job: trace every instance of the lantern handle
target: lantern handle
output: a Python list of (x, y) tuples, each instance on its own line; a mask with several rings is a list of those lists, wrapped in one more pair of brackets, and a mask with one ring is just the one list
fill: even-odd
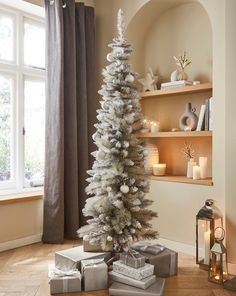
[[(225, 237), (225, 231), (222, 227), (218, 227), (216, 228), (215, 228), (214, 232), (214, 236), (216, 241), (223, 241)], [(221, 236), (218, 238), (216, 234), (216, 232), (219, 230), (221, 230)]]

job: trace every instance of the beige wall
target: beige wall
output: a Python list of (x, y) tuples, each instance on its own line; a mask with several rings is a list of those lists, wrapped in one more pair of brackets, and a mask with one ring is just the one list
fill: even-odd
[[(97, 78), (99, 87), (101, 79), (100, 70), (106, 63), (105, 57), (108, 51), (107, 46), (115, 32), (116, 13), (119, 7), (124, 9), (127, 27), (127, 36), (132, 43), (135, 50), (133, 58), (133, 68), (143, 74), (146, 68), (150, 65), (161, 73), (165, 79), (174, 68), (172, 56), (185, 49), (194, 62), (188, 70), (190, 78), (205, 81), (213, 80), (214, 111), (213, 162), (213, 174), (214, 186), (210, 187), (157, 181), (151, 181), (151, 190), (149, 196), (155, 201), (153, 209), (158, 211), (159, 217), (153, 224), (159, 231), (161, 237), (195, 246), (195, 216), (198, 210), (207, 198), (214, 198), (224, 214), (226, 215), (228, 239), (229, 261), (236, 264), (236, 252), (233, 247), (236, 243), (236, 235), (235, 231), (236, 223), (236, 194), (232, 178), (236, 156), (233, 152), (236, 144), (232, 137), (234, 130), (233, 108), (235, 103), (235, 97), (234, 82), (229, 88), (227, 84), (234, 78), (233, 73), (235, 66), (232, 62), (232, 58), (235, 48), (231, 47), (233, 31), (235, 26), (233, 18), (228, 19), (228, 15), (233, 14), (235, 1), (215, 0), (186, 1), (182, 0), (149, 0), (138, 1), (102, 0), (96, 2), (97, 30)], [(229, 120), (225, 115), (225, 107), (232, 114)], [(225, 63), (226, 52), (229, 55)], [(228, 79), (224, 76), (226, 71)], [(139, 3), (135, 7), (134, 3)], [(227, 4), (225, 12), (225, 2)], [(228, 33), (225, 37), (226, 29)]]
[(143, 58), (145, 72), (150, 65), (152, 67), (154, 72), (161, 76), (161, 81), (170, 81), (170, 73), (177, 68), (176, 67), (173, 56), (179, 56), (183, 51), (187, 51), (187, 56), (192, 60), (192, 64), (185, 70), (190, 80), (199, 80), (202, 82), (208, 82), (212, 80), (212, 38), (211, 25), (207, 14), (200, 4), (196, 3), (191, 3), (187, 4), (183, 4), (170, 9), (165, 12), (154, 22), (149, 30), (144, 43)]
[(42, 234), (43, 216), (43, 200), (35, 200), (37, 201), (22, 202), (10, 204), (4, 204), (0, 205), (0, 250), (1, 248), (1, 244), (10, 241), (20, 239), (32, 236), (39, 236)]
[(236, 263), (236, 184), (235, 179), (236, 157), (236, 126), (235, 122), (236, 102), (235, 96), (236, 92), (235, 76), (236, 78), (236, 60), (235, 56), (236, 50), (236, 36), (235, 32), (236, 24), (236, 19), (235, 15), (236, 9), (236, 0), (226, 0), (226, 66), (225, 72), (226, 86), (225, 100), (226, 98), (226, 212), (227, 234), (227, 244), (229, 255), (230, 261)]

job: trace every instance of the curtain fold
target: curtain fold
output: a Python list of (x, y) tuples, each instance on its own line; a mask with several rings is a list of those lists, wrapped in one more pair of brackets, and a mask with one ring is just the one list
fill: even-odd
[(84, 191), (86, 184), (86, 173), (91, 163), (90, 153), (93, 149), (91, 140), (96, 111), (95, 89), (94, 85), (95, 49), (94, 12), (93, 7), (87, 7), (82, 3), (74, 3), (74, 1), (67, 1), (67, 6), (63, 10), (61, 1), (55, 1), (51, 6), (48, 0), (45, 1), (46, 15), (47, 49), (47, 87), (46, 114), (46, 138), (45, 161), (44, 208), (43, 242), (60, 243), (66, 238), (76, 238), (76, 230), (86, 222), (81, 211), (85, 203), (86, 195)]

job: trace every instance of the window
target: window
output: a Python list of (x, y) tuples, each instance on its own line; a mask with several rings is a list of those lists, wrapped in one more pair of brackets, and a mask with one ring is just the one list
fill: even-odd
[(26, 14), (20, 11), (6, 8), (0, 6), (0, 190), (21, 191), (25, 189), (43, 185), (44, 169), (44, 150), (45, 116), (45, 29), (43, 19)]

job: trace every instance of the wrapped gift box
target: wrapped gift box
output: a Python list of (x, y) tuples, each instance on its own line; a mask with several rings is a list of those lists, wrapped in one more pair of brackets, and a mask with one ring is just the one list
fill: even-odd
[(178, 253), (172, 250), (166, 248), (165, 250), (164, 250), (160, 253), (156, 255), (140, 252), (146, 257), (146, 261), (151, 264), (155, 266), (155, 268), (154, 272), (157, 277), (167, 277), (172, 276), (177, 274), (178, 268)]
[(81, 273), (77, 270), (70, 271), (64, 272), (58, 269), (52, 264), (49, 265), (49, 270), (48, 274), (50, 279), (49, 284), (50, 282), (50, 293), (52, 294), (63, 293), (76, 292), (80, 292), (81, 290)]
[(157, 278), (155, 283), (145, 290), (129, 286), (130, 285), (127, 285), (116, 282), (113, 283), (109, 290), (109, 295), (120, 296), (162, 296), (164, 291), (165, 279), (159, 278)]
[(147, 242), (143, 241), (145, 242), (138, 242), (132, 245), (132, 249), (137, 251), (140, 252), (144, 252), (150, 254), (156, 255), (163, 251), (165, 248), (165, 246), (164, 246), (159, 243), (155, 241)]
[(67, 270), (71, 270), (76, 269), (80, 270), (80, 264), (81, 260), (90, 259), (100, 258), (104, 258), (105, 261), (109, 260), (111, 256), (111, 252), (101, 252), (97, 253), (89, 252), (84, 252), (83, 250), (83, 246), (78, 246), (80, 247), (76, 247), (56, 252), (55, 255), (55, 264), (58, 269), (66, 271)]
[(82, 260), (81, 263), (81, 269), (83, 281), (83, 286), (85, 291), (91, 291), (98, 290), (107, 289), (108, 285), (108, 269), (107, 265), (104, 261), (103, 259), (91, 259), (89, 260)]
[(83, 251), (86, 252), (104, 252), (101, 247), (100, 245), (91, 245), (88, 241), (84, 240), (83, 241)]
[(125, 284), (142, 289), (146, 289), (156, 282), (156, 276), (154, 275), (152, 275), (148, 277), (141, 280), (137, 280), (112, 271), (108, 273), (110, 274), (109, 275), (110, 279), (115, 282), (119, 282)]
[(150, 276), (153, 275), (154, 271), (154, 266), (146, 263), (145, 266), (138, 268), (134, 268), (126, 265), (119, 260), (120, 261), (115, 261), (113, 264), (113, 271), (124, 275), (138, 280), (141, 280)]
[(135, 268), (139, 268), (144, 266), (145, 264), (145, 256), (142, 255), (135, 251), (134, 250), (132, 254), (131, 252), (133, 251), (129, 252), (123, 253), (120, 254), (120, 261), (129, 266)]

